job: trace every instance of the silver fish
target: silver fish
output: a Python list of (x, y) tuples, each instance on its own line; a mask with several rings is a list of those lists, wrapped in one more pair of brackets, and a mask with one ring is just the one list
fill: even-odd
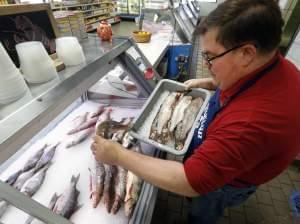
[(109, 127), (107, 122), (105, 121), (110, 121), (111, 119), (110, 115), (112, 111), (112, 109), (110, 108), (106, 108), (104, 112), (99, 116), (96, 125), (96, 135), (98, 135), (107, 138), (107, 134), (108, 130)]
[(36, 170), (36, 171), (45, 166), (53, 159), (57, 146), (61, 143), (59, 142), (56, 143), (56, 144), (52, 146), (45, 152), (43, 154), (40, 159), (37, 163), (34, 169)]
[(74, 120), (73, 118), (73, 128), (67, 132), (68, 135), (73, 134), (71, 133), (76, 132), (76, 129), (87, 121), (89, 113), (90, 112), (86, 112), (82, 115), (77, 116)]
[(74, 146), (82, 142), (89, 137), (90, 134), (94, 132), (95, 128), (96, 127), (92, 127), (88, 128), (77, 133), (73, 135), (73, 137), (70, 141), (66, 143), (66, 148), (69, 148)]
[(7, 201), (3, 200), (1, 200), (0, 203), (0, 219), (5, 212), (8, 206), (9, 205)]
[(168, 129), (168, 123), (171, 118), (173, 111), (177, 101), (182, 95), (182, 93), (175, 92), (171, 92), (162, 104), (158, 113), (157, 114), (152, 126), (154, 125), (157, 127), (152, 127), (151, 129), (150, 138), (157, 141), (161, 143), (163, 143), (167, 140), (165, 140), (166, 134), (167, 136), (169, 132)]
[[(25, 222), (24, 224), (45, 224), (44, 222), (38, 219), (33, 218), (35, 217), (30, 216)], [(53, 208), (59, 196), (55, 193), (52, 197), (49, 203), (48, 208), (51, 210), (53, 210)]]
[(22, 172), (22, 170), (18, 170), (18, 171), (9, 176), (5, 181), (5, 183), (6, 183), (12, 186), (15, 182), (19, 176)]
[(108, 106), (106, 105), (101, 105), (95, 112), (91, 114), (90, 118), (98, 117), (104, 112), (106, 107)]
[(200, 109), (203, 103), (203, 99), (200, 97), (196, 98), (195, 98), (186, 109), (185, 112), (185, 116), (182, 121), (178, 124), (176, 129), (175, 132), (175, 147), (177, 150), (181, 150), (183, 148), (186, 137), (191, 128)]
[(116, 166), (115, 166), (104, 164), (105, 172), (104, 186), (103, 195), (103, 202), (105, 206), (108, 213), (112, 212), (111, 211), (112, 202), (113, 186), (113, 181), (116, 174)]
[(96, 161), (93, 157), (94, 163), (94, 167), (91, 169), (89, 169), (90, 173), (90, 198), (92, 201), (93, 208), (96, 208), (101, 199), (103, 192), (104, 187), (105, 171), (104, 165), (100, 162)]
[(87, 120), (87, 121), (80, 125), (68, 132), (69, 135), (79, 132), (83, 130), (91, 127), (95, 125), (98, 119), (97, 117), (94, 117)]
[(36, 193), (42, 184), (44, 180), (47, 169), (48, 171), (49, 165), (48, 163), (48, 165), (41, 169), (25, 182), (22, 187), (20, 191), (21, 192), (30, 197)]
[(28, 160), (24, 166), (22, 171), (25, 172), (36, 166), (37, 163), (43, 154), (45, 149), (46, 149), (47, 145), (48, 144), (44, 144), (32, 157)]
[(126, 190), (126, 185), (127, 169), (126, 171), (123, 167), (117, 166), (117, 173), (115, 177), (114, 184), (114, 197), (113, 204), (111, 210), (113, 214), (116, 214), (121, 206), (122, 202), (124, 201)]
[[(125, 196), (124, 205), (125, 215), (130, 218), (132, 216), (134, 209), (139, 197), (140, 192), (142, 185), (143, 182), (141, 178), (140, 178), (130, 171), (127, 172), (126, 185), (126, 192)], [(138, 144), (131, 149), (139, 153), (141, 153), (141, 146), (142, 145)]]
[(169, 131), (172, 132), (173, 132), (175, 128), (178, 124), (180, 122), (181, 122), (185, 114), (185, 109), (188, 107), (192, 100), (192, 96), (183, 96), (176, 105), (173, 112), (170, 122)]
[(66, 218), (69, 219), (74, 212), (77, 208), (77, 200), (79, 193), (79, 192), (76, 188), (77, 183), (80, 175), (76, 176), (78, 177), (72, 176), (70, 185), (65, 190), (62, 194), (57, 200), (53, 208), (53, 212)]
[(17, 179), (13, 186), (18, 190), (20, 190), (25, 182), (31, 177), (34, 175), (35, 171), (35, 170), (33, 167), (31, 170), (24, 172), (21, 174), (20, 175)]

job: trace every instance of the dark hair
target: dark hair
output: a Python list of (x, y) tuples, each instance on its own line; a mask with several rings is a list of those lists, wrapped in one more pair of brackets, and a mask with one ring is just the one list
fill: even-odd
[(216, 41), (228, 49), (239, 44), (250, 41), (255, 43), (260, 53), (268, 53), (277, 48), (280, 42), (281, 38), (283, 22), (280, 9), (277, 3), (271, 0), (227, 0), (221, 4), (206, 17), (201, 21), (198, 32), (203, 35), (209, 30), (213, 28), (219, 29), (219, 32)]

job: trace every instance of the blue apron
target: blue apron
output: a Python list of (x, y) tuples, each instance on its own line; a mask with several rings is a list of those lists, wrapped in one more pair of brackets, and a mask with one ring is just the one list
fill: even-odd
[(210, 99), (200, 118), (197, 123), (197, 127), (195, 128), (193, 137), (190, 145), (184, 158), (184, 161), (193, 154), (194, 150), (200, 146), (203, 142), (205, 140), (207, 129), (209, 125), (214, 119), (217, 114), (218, 113), (229, 104), (232, 100), (252, 86), (261, 78), (274, 68), (276, 64), (277, 64), (279, 59), (277, 58), (275, 61), (265, 68), (259, 72), (258, 73), (255, 77), (251, 79), (241, 86), (241, 88), (234, 94), (223, 103), (223, 105), (220, 105), (220, 89), (217, 89), (214, 94)]

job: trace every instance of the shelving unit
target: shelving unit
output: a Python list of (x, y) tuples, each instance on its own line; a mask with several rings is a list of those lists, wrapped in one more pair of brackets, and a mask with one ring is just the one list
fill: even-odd
[(114, 1), (110, 0), (106, 0), (104, 1), (100, 1), (87, 3), (85, 2), (79, 5), (77, 1), (74, 1), (70, 2), (66, 1), (63, 2), (59, 5), (54, 5), (52, 8), (53, 11), (58, 11), (56, 10), (63, 11), (61, 10), (81, 12), (83, 16), (85, 27), (86, 32), (90, 32), (95, 30), (98, 26), (100, 22), (104, 20), (111, 24), (115, 23), (120, 22), (120, 21), (119, 17), (115, 15), (116, 8), (116, 4)]

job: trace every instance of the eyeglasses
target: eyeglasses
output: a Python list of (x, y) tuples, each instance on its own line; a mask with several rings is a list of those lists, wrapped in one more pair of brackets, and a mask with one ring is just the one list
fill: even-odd
[(234, 50), (242, 47), (250, 43), (244, 43), (239, 45), (238, 45), (229, 49), (218, 55), (210, 57), (208, 55), (206, 52), (203, 52), (201, 53), (203, 58), (205, 59), (203, 60), (206, 60), (210, 67), (211, 65), (212, 67), (212, 61), (227, 54), (228, 53)]

